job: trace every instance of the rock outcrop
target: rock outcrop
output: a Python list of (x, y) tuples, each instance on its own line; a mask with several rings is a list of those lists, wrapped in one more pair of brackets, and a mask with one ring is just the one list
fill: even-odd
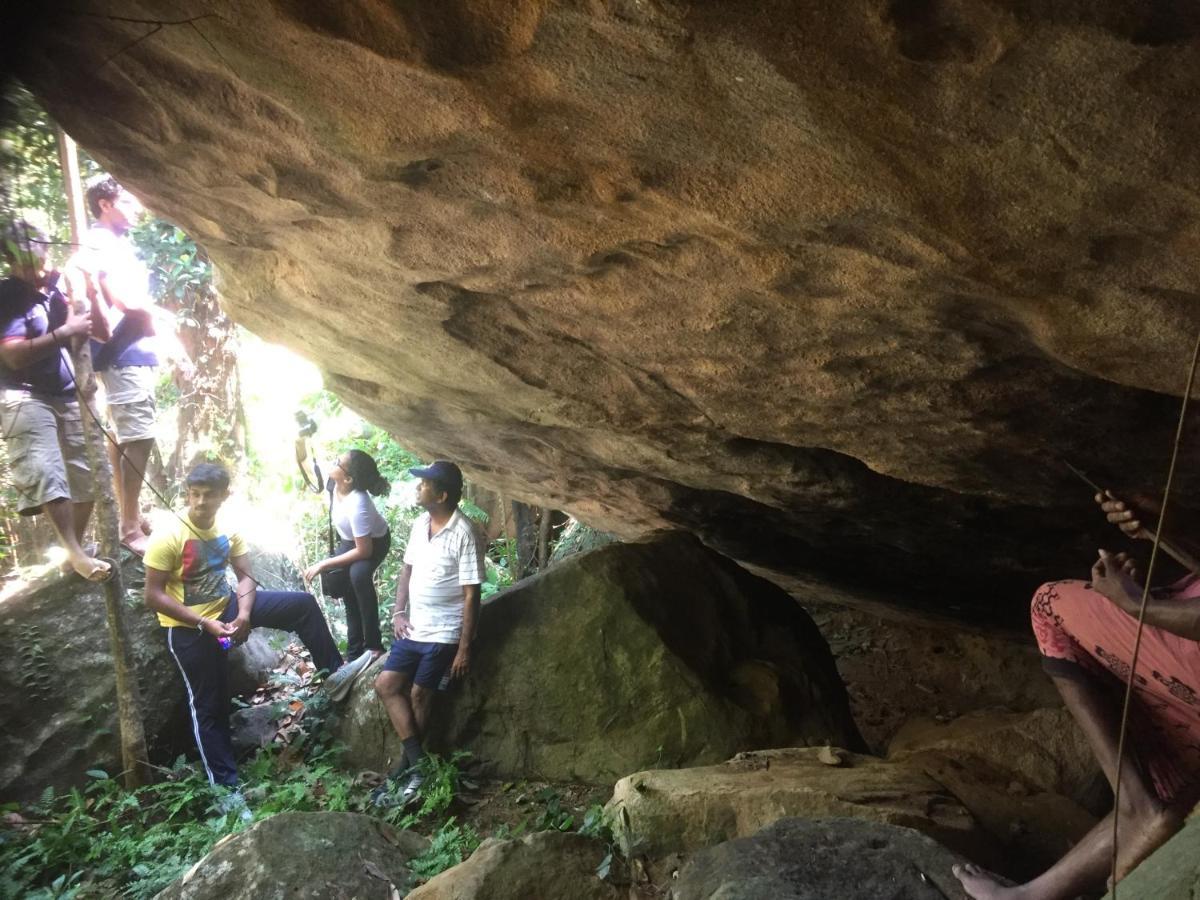
[[(37, 797), (48, 784), (59, 790), (84, 782), (86, 770), (98, 768), (115, 774), (120, 769), (115, 685), (107, 631), (104, 590), (75, 576), (63, 577), (56, 572), (0, 600), (0, 644), (9, 650), (0, 655), (0, 722), (0, 799), (26, 801)], [(127, 618), (134, 670), (141, 695), (145, 732), (152, 747), (173, 743), (175, 729), (182, 724), (183, 686), (156, 619), (146, 611), (130, 583), (140, 583), (141, 566), (127, 556), (121, 571), (127, 591)]]
[[(11, 651), (0, 655), (0, 720), (6, 724), (0, 737), (0, 799), (26, 801), (37, 797), (48, 784), (59, 790), (84, 782), (87, 769), (119, 770), (115, 686), (107, 630), (103, 587), (52, 572), (0, 599), (0, 643)], [(195, 748), (186, 714), (184, 686), (156, 618), (143, 604), (144, 570), (140, 561), (125, 553), (122, 568), (130, 646), (142, 702), (144, 726), (152, 758), (169, 760), (172, 754)], [(233, 693), (252, 693), (281, 658), (265, 632), (255, 631), (244, 645), (229, 651), (230, 683)], [(288, 589), (298, 582), (294, 567), (280, 556), (254, 550), (253, 555), (261, 583), (274, 589)]]
[[(828, 646), (805, 612), (781, 590), (715, 554), (687, 535), (675, 533), (640, 542), (609, 545), (567, 560), (501, 594), (483, 606), (468, 681), (436, 701), (429, 744), (436, 748), (469, 750), (488, 771), (503, 776), (603, 782), (651, 765), (694, 765), (722, 760), (742, 749), (803, 743), (861, 747)], [(385, 770), (401, 748), (380, 702), (374, 697), (369, 673), (358, 681), (341, 727), (350, 765)]]
[(488, 839), (464, 862), (438, 875), (408, 895), (404, 900), (530, 900), (534, 898), (562, 898), (566, 900), (624, 900), (630, 893), (598, 877), (597, 871), (608, 851), (602, 842), (572, 833), (540, 832), (515, 840)]
[(889, 759), (923, 772), (958, 798), (996, 842), (1006, 863), (1005, 875), (1024, 881), (1044, 871), (1081, 839), (1111, 807), (1111, 794), (1082, 732), (1064, 709), (1047, 709), (1021, 714), (983, 710), (946, 724), (914, 719), (893, 739)]
[(409, 860), (428, 849), (428, 840), (410, 832), (397, 830), (377, 819), (358, 813), (310, 812), (277, 814), (221, 841), (183, 876), (156, 896), (160, 900), (227, 900), (234, 897), (259, 898), (303, 898), (309, 900), (331, 898), (400, 897), (416, 883), (407, 866)]
[(653, 858), (701, 849), (735, 838), (748, 837), (787, 816), (808, 819), (850, 818), (916, 829), (968, 858), (994, 867), (999, 859), (996, 841), (980, 826), (960, 800), (918, 768), (828, 749), (789, 749), (744, 753), (719, 766), (637, 772), (618, 781), (608, 808), (613, 817), (627, 828), (629, 850)]
[[(849, 0), (835, 8), (796, 0), (734, 5), (672, 0), (356, 3), (214, 1), (189, 20), (162, 19), (155, 3), (27, 4), (8, 13), (6, 57), (70, 133), (152, 207), (196, 236), (218, 264), (225, 306), (239, 323), (318, 362), (344, 401), (424, 455), (455, 457), (473, 478), (508, 495), (562, 510), (626, 539), (672, 525), (804, 592), (870, 597), (992, 622), (1021, 622), (1030, 585), (1087, 566), (1104, 528), (1061, 459), (1121, 483), (1161, 478), (1200, 308), (1200, 199), (1194, 102), (1200, 83), (1200, 15), (1190, 3)], [(1195, 493), (1200, 473), (1183, 471), (1179, 494)]]
[(950, 868), (963, 860), (918, 831), (891, 825), (845, 819), (785, 819), (750, 837), (729, 841), (696, 854), (681, 870), (670, 892), (672, 900), (827, 900), (878, 900), (885, 897), (912, 900), (968, 900)]

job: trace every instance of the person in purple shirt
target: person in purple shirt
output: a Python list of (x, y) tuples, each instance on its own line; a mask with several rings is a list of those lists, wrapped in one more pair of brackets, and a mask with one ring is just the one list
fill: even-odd
[(92, 334), (92, 314), (75, 315), (57, 286), (57, 273), (46, 269), (46, 240), (26, 223), (17, 222), (0, 239), (0, 246), (12, 275), (0, 282), (0, 429), (5, 442), (20, 515), (46, 513), (67, 553), (69, 568), (89, 580), (104, 580), (110, 575), (109, 564), (86, 553), (80, 544), (93, 507), (93, 481), (86, 459), (70, 349), (71, 340)]

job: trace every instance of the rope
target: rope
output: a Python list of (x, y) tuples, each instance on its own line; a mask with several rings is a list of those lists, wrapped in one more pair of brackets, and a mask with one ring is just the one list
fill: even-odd
[(1113, 831), (1111, 866), (1112, 888), (1112, 900), (1116, 900), (1117, 895), (1118, 831), (1119, 821), (1121, 773), (1125, 753), (1128, 719), (1150, 592), (1150, 587), (1165, 523), (1168, 504), (1171, 495), (1184, 426), (1200, 357), (1200, 333), (1198, 333), (1182, 403), (1156, 530), (1145, 577), (1128, 680), (1126, 687), (1118, 735), (1118, 748), (1114, 784)]

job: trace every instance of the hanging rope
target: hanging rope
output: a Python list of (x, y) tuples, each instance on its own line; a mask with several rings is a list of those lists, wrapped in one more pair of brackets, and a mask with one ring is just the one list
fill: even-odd
[(1198, 332), (1182, 403), (1157, 525), (1154, 535), (1150, 558), (1146, 571), (1133, 649), (1118, 733), (1118, 746), (1114, 786), (1113, 831), (1111, 866), (1112, 890), (1112, 900), (1117, 899), (1117, 881), (1116, 876), (1118, 859), (1119, 823), (1121, 772), (1124, 759), (1129, 713), (1152, 579), (1165, 524), (1188, 407), (1200, 358), (1200, 334)]

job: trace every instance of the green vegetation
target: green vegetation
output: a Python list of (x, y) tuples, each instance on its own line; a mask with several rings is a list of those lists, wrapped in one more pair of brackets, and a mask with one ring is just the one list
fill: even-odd
[[(293, 747), (281, 752), (265, 751), (243, 767), (241, 790), (252, 811), (252, 821), (243, 823), (236, 808), (229, 809), (227, 790), (210, 786), (203, 776), (180, 757), (159, 783), (129, 793), (107, 772), (93, 770), (87, 786), (58, 795), (49, 788), (37, 802), (20, 809), (15, 803), (4, 806), (4, 827), (0, 827), (0, 896), (34, 898), (151, 897), (181, 875), (224, 836), (245, 830), (254, 822), (284, 811), (351, 811), (375, 815), (400, 828), (409, 828), (430, 836), (430, 848), (409, 865), (422, 881), (462, 861), (481, 843), (481, 836), (472, 825), (448, 815), (462, 776), (458, 766), (469, 754), (458, 753), (444, 760), (430, 754), (422, 764), (427, 777), (416, 805), (381, 809), (369, 805), (370, 788), (338, 768), (338, 751), (321, 746), (319, 727), (307, 736), (311, 750), (305, 759)], [(495, 836), (506, 837), (542, 830), (570, 831), (575, 822), (552, 787), (535, 794), (536, 805), (516, 830), (500, 827)], [(588, 810), (579, 832), (615, 845), (601, 806)]]

